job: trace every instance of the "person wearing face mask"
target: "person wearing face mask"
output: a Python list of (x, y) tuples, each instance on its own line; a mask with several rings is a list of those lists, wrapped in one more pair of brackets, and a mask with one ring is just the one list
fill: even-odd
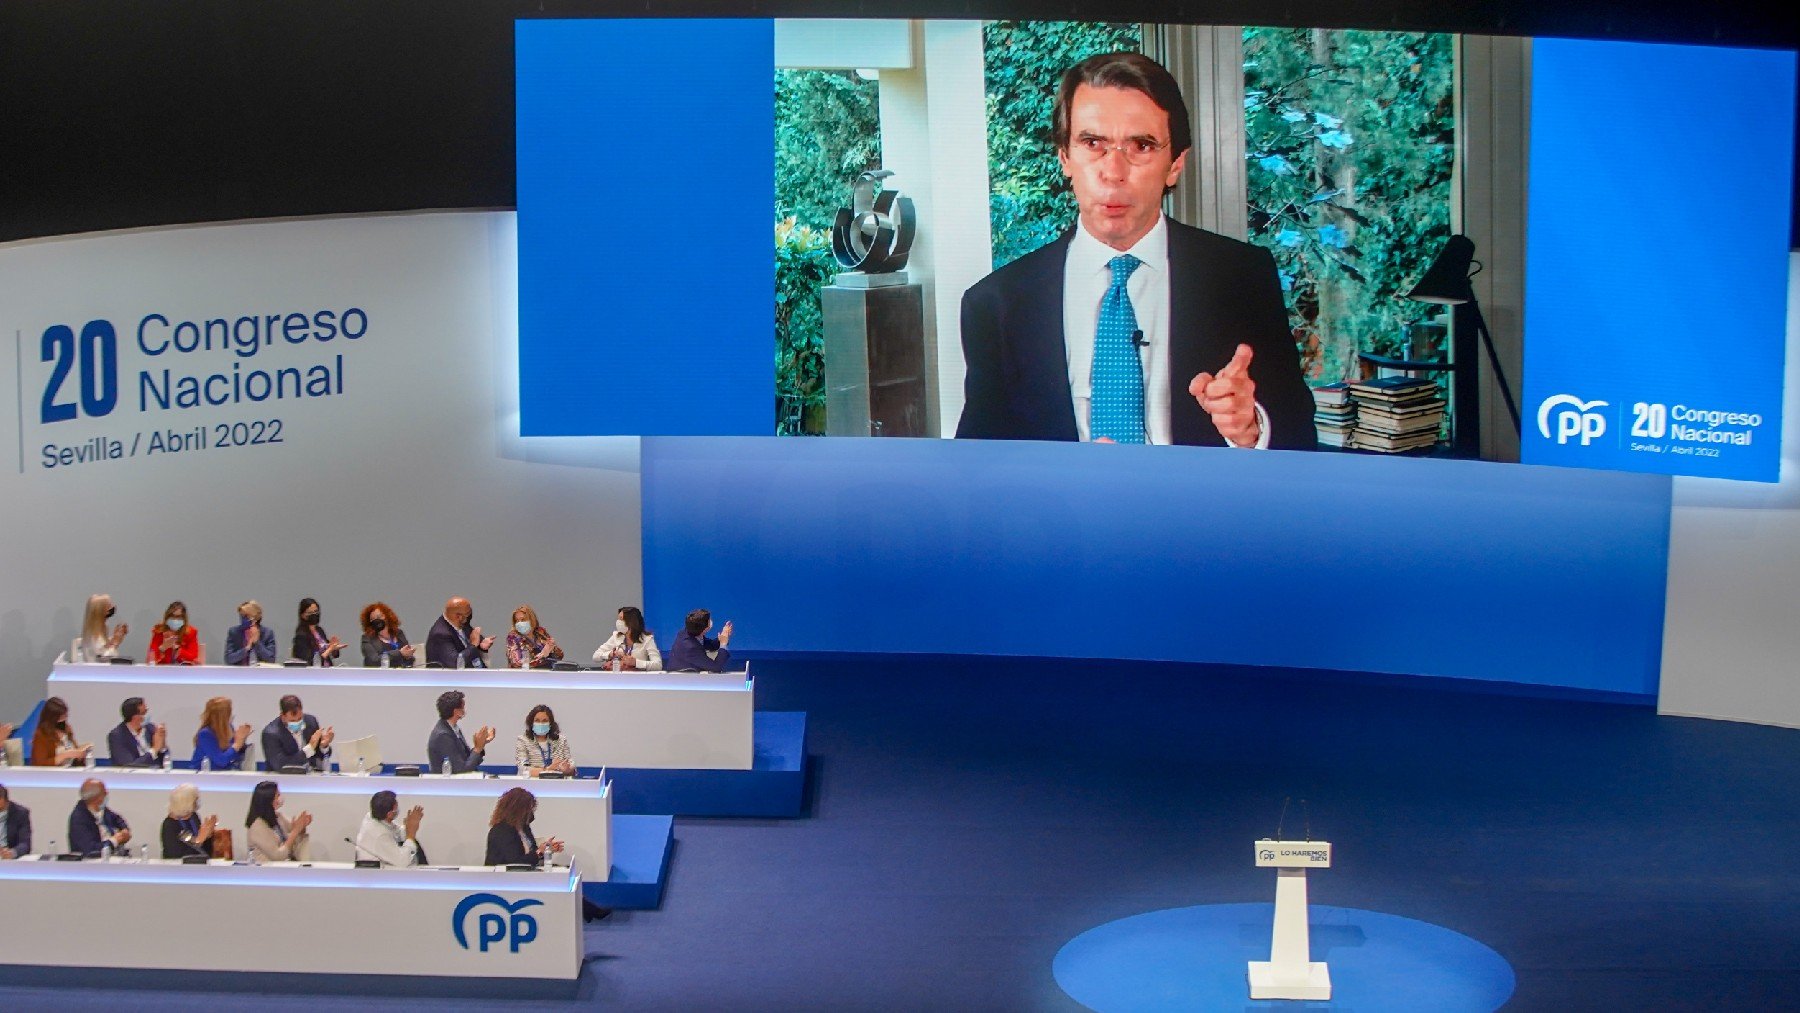
[(380, 791), (371, 796), (369, 814), (363, 818), (354, 845), (356, 858), (360, 860), (372, 859), (380, 861), (384, 867), (409, 867), (424, 864), (426, 859), (422, 845), (417, 838), (423, 815), (423, 807), (415, 805), (406, 813), (403, 828), (395, 822), (399, 815), (399, 802), (393, 791)]
[(429, 773), (438, 773), (447, 767), (452, 774), (478, 772), (485, 755), (485, 750), (497, 734), (491, 726), (482, 726), (474, 732), (472, 747), (460, 728), (460, 722), (466, 715), (466, 699), (463, 692), (451, 689), (438, 696), (436, 706), (440, 719), (428, 737)]
[(166, 743), (166, 728), (149, 722), (147, 718), (147, 706), (142, 697), (130, 697), (121, 704), (121, 714), (124, 720), (107, 734), (111, 765), (119, 767), (159, 767), (169, 755)]
[(434, 623), (426, 642), (427, 666), (446, 668), (488, 668), (485, 655), (495, 641), (492, 636), (483, 637), (480, 627), (471, 627), (472, 607), (467, 598), (453, 597), (447, 601), (440, 619)]
[(569, 742), (562, 735), (551, 708), (547, 705), (538, 705), (527, 714), (525, 731), (515, 741), (515, 756), (519, 772), (528, 776), (537, 777), (547, 770), (558, 772), (566, 776), (574, 776), (576, 771)]
[(79, 644), (83, 656), (77, 660), (92, 662), (106, 661), (119, 656), (119, 646), (129, 631), (128, 624), (120, 623), (108, 630), (106, 623), (116, 614), (116, 609), (109, 595), (97, 594), (90, 597), (85, 608), (82, 633)]
[(549, 668), (563, 657), (563, 651), (542, 626), (534, 609), (528, 604), (521, 604), (512, 613), (513, 628), (507, 633), (506, 648), (509, 667), (525, 669), (536, 668)]
[(202, 663), (197, 630), (188, 623), (188, 609), (182, 601), (174, 601), (169, 604), (160, 623), (153, 627), (147, 654), (151, 665), (194, 665)]
[(30, 764), (34, 766), (72, 767), (86, 760), (93, 751), (93, 743), (77, 743), (68, 719), (69, 710), (66, 702), (59, 697), (50, 697), (43, 704), (32, 742)]
[(228, 697), (212, 697), (205, 703), (201, 720), (201, 726), (196, 733), (193, 762), (197, 769), (205, 762), (213, 770), (229, 770), (240, 769), (243, 762), (245, 748), (252, 729), (247, 722), (232, 729), (231, 722), (233, 703)]
[(415, 662), (415, 647), (409, 643), (396, 615), (385, 602), (373, 602), (361, 611), (360, 620), (363, 635), (361, 643), (364, 666), (370, 667), (411, 668)]
[(4, 785), (0, 785), (0, 860), (13, 859), (30, 854), (32, 845), (31, 811), (27, 808), (11, 801)]
[(171, 791), (169, 810), (161, 827), (162, 859), (175, 860), (196, 856), (210, 858), (212, 854), (212, 840), (217, 830), (217, 815), (201, 818), (197, 810), (200, 798), (199, 788), (192, 784), (181, 784)]
[(645, 628), (642, 612), (636, 607), (626, 606), (617, 611), (614, 634), (594, 652), (593, 660), (597, 665), (608, 666), (616, 659), (622, 670), (660, 671), (663, 667), (663, 660), (652, 633)]
[(96, 779), (90, 779), (83, 782), (80, 788), (80, 800), (71, 813), (69, 820), (69, 848), (72, 853), (88, 856), (100, 856), (108, 843), (115, 849), (123, 847), (130, 841), (132, 835), (126, 820), (106, 806), (107, 790), (104, 783)]
[(537, 799), (531, 792), (521, 787), (513, 787), (501, 795), (491, 816), (484, 865), (492, 866), (522, 864), (540, 867), (551, 854), (564, 850), (563, 842), (553, 837), (538, 841), (531, 828), (537, 808)]
[(321, 609), (316, 599), (307, 597), (300, 600), (298, 611), (299, 619), (293, 639), (291, 655), (294, 659), (310, 663), (316, 659), (321, 668), (334, 666), (344, 645), (334, 636), (327, 635), (320, 624)]
[(695, 609), (686, 616), (684, 628), (676, 637), (669, 653), (668, 667), (673, 671), (723, 672), (728, 670), (731, 658), (728, 646), (733, 633), (733, 625), (728, 619), (716, 639), (707, 635), (712, 629), (712, 615), (707, 609)]
[(326, 772), (335, 734), (333, 727), (322, 727), (316, 718), (304, 712), (300, 697), (291, 694), (282, 697), (279, 703), (282, 712), (260, 733), (265, 763), (270, 770), (277, 771), (293, 767), (307, 767), (318, 772)]
[(276, 642), (274, 632), (263, 625), (263, 610), (259, 603), (249, 599), (238, 606), (239, 622), (226, 635), (225, 661), (227, 665), (244, 666), (260, 663), (275, 663), (277, 654)]
[(254, 860), (260, 862), (283, 861), (306, 861), (309, 849), (308, 830), (312, 821), (311, 813), (303, 811), (291, 820), (279, 812), (284, 802), (276, 781), (262, 781), (253, 789), (246, 819), (248, 846)]

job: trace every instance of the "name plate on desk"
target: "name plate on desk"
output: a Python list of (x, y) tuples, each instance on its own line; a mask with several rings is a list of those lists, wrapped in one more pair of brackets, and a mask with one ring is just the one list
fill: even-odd
[(1329, 868), (1331, 863), (1331, 846), (1328, 842), (1316, 841), (1279, 841), (1266, 839), (1255, 841), (1255, 866), (1260, 867), (1293, 868)]

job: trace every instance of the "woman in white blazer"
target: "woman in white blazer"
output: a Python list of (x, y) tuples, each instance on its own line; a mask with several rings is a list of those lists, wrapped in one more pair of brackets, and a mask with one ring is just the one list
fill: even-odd
[(593, 659), (596, 665), (609, 667), (617, 659), (621, 670), (661, 671), (663, 666), (662, 657), (651, 632), (645, 629), (643, 616), (639, 608), (627, 606), (618, 610), (613, 635), (594, 652)]

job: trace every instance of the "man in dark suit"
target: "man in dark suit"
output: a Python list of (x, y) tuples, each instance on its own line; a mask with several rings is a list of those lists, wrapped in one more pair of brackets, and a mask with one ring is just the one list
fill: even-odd
[(961, 330), (966, 367), (965, 406), (955, 435), (965, 438), (1074, 440), (1299, 449), (1314, 448), (1313, 402), (1304, 381), (1274, 261), (1260, 248), (1168, 220), (1161, 212), (1162, 198), (1183, 172), (1191, 139), (1188, 111), (1173, 78), (1161, 66), (1137, 53), (1113, 53), (1087, 59), (1065, 73), (1056, 101), (1052, 134), (1060, 163), (1079, 205), (1078, 224), (1059, 239), (994, 272), (964, 293)]
[(69, 820), (69, 850), (74, 853), (89, 856), (102, 854), (104, 845), (111, 844), (115, 849), (124, 847), (131, 839), (131, 832), (124, 818), (106, 806), (107, 789), (102, 781), (90, 779), (83, 782), (80, 788), (80, 800), (72, 811)]
[(142, 697), (130, 697), (121, 704), (122, 722), (108, 733), (109, 757), (113, 766), (147, 767), (160, 766), (169, 755), (165, 729), (147, 721), (147, 706)]
[(460, 597), (454, 597), (447, 601), (443, 613), (433, 626), (426, 640), (426, 657), (428, 666), (447, 668), (486, 668), (485, 655), (494, 642), (493, 636), (483, 637), (480, 627), (469, 627), (473, 609), (468, 601)]
[(10, 802), (9, 795), (4, 785), (0, 785), (0, 859), (10, 859), (30, 854), (32, 841), (30, 810), (24, 806)]
[(460, 722), (466, 714), (464, 693), (452, 690), (441, 694), (436, 703), (440, 719), (428, 737), (428, 751), (429, 773), (443, 772), (447, 763), (450, 773), (465, 773), (478, 771), (484, 756), (485, 748), (495, 737), (495, 729), (484, 725), (475, 732), (472, 746), (465, 738), (460, 728)]
[(308, 767), (315, 771), (323, 772), (327, 770), (335, 733), (332, 727), (322, 727), (316, 717), (305, 713), (300, 698), (291, 694), (282, 697), (279, 704), (282, 712), (264, 728), (260, 739), (268, 770), (278, 771), (288, 767)]

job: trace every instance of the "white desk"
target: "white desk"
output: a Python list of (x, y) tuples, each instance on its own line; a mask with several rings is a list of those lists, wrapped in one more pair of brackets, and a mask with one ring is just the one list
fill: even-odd
[[(203, 971), (355, 974), (574, 980), (582, 959), (580, 874), (570, 867), (518, 873), (490, 868), (357, 870), (344, 864), (184, 865), (177, 862), (67, 861), (0, 861), (0, 908), (16, 916), (0, 954), (0, 964), (147, 969), (183, 968)], [(275, 930), (277, 925), (305, 927), (296, 932)], [(139, 911), (142, 920), (120, 914)]]
[(161, 859), (160, 828), (168, 812), (169, 791), (181, 783), (193, 783), (201, 790), (201, 814), (218, 816), (220, 826), (232, 829), (237, 856), (247, 855), (245, 821), (250, 793), (259, 781), (274, 779), (281, 787), (284, 814), (291, 817), (307, 810), (314, 816), (308, 857), (315, 861), (353, 861), (352, 846), (342, 838), (355, 838), (373, 794), (386, 789), (397, 793), (402, 813), (416, 803), (425, 809), (419, 837), (432, 864), (477, 865), (485, 861), (488, 824), (496, 800), (508, 788), (521, 785), (532, 791), (539, 803), (533, 830), (539, 838), (554, 836), (568, 844), (566, 853), (590, 882), (606, 882), (611, 872), (611, 792), (596, 779), (544, 780), (509, 777), (274, 775), (268, 773), (172, 771), (104, 767), (95, 769), (25, 767), (0, 770), (0, 784), (5, 784), (12, 799), (31, 809), (34, 853), (68, 850), (68, 820), (78, 800), (81, 781), (97, 775), (108, 786), (108, 806), (127, 820), (132, 832), (131, 849), (148, 843), (151, 857)]
[(104, 751), (106, 732), (116, 723), (121, 701), (133, 696), (144, 697), (154, 720), (168, 723), (170, 744), (178, 759), (188, 759), (205, 700), (216, 695), (232, 698), (238, 721), (252, 723), (256, 742), (263, 727), (278, 714), (281, 695), (299, 694), (306, 709), (345, 740), (376, 734), (387, 763), (425, 763), (429, 734), (438, 719), (434, 703), (440, 693), (454, 688), (466, 692), (465, 732), (490, 724), (499, 733), (486, 754), (487, 765), (513, 766), (515, 738), (523, 732), (531, 707), (550, 705), (580, 767), (600, 767), (751, 770), (754, 684), (747, 673), (583, 672), (488, 670), (245, 667), (73, 664), (59, 660), (49, 676), (46, 696), (62, 696), (82, 737)]

